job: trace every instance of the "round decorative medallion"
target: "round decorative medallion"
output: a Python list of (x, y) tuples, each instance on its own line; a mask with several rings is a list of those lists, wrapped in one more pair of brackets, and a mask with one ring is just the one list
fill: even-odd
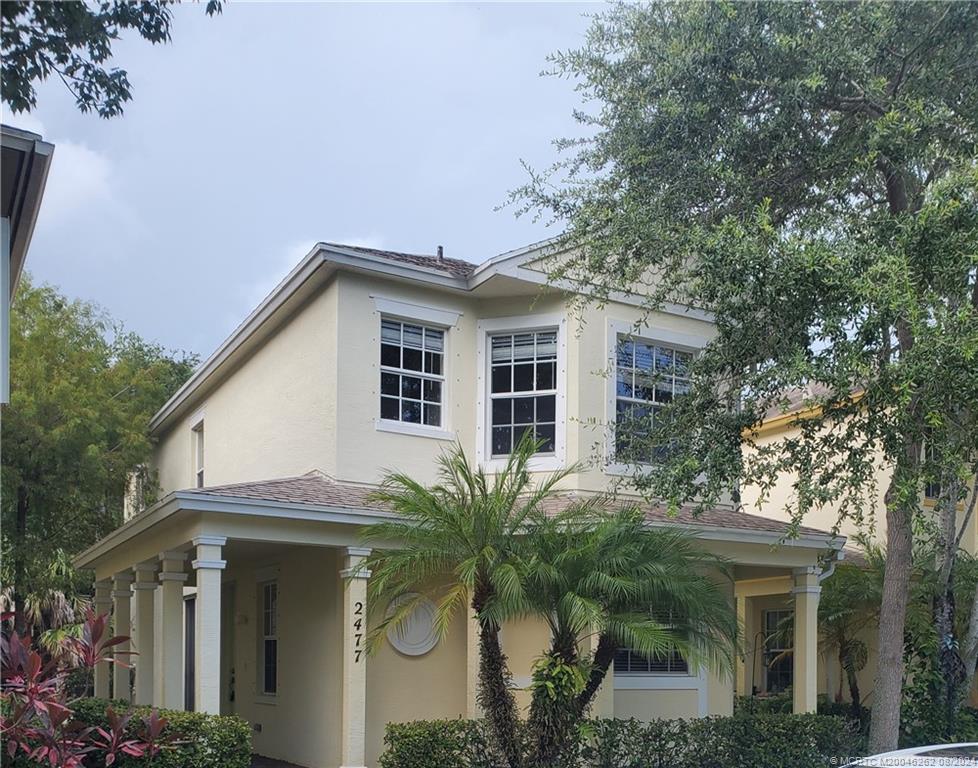
[(434, 626), (436, 607), (430, 600), (423, 598), (416, 600), (417, 594), (405, 594), (390, 604), (386, 615), (391, 616), (403, 602), (416, 601), (413, 611), (398, 627), (390, 627), (387, 632), (388, 640), (397, 651), (408, 656), (420, 656), (429, 652), (437, 643), (438, 638)]

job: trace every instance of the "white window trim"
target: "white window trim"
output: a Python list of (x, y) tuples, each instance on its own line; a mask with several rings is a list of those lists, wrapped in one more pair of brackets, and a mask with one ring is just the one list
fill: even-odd
[(448, 329), (457, 325), (458, 319), (463, 313), (459, 310), (434, 307), (371, 294), (378, 313), (396, 319), (427, 324)]
[[(452, 381), (448, 373), (452, 345), (451, 332), (462, 312), (435, 308), (372, 295), (375, 303), (377, 323), (376, 340), (376, 353), (373, 366), (375, 407), (380, 408), (380, 384), (382, 367), (379, 362), (381, 338), (381, 324), (384, 318), (426, 326), (443, 331), (442, 373), (440, 379), (442, 386), (442, 400), (441, 405), (442, 425), (438, 427), (386, 419), (375, 416), (375, 431), (452, 441), (456, 440), (456, 433), (451, 427), (452, 417), (449, 405), (453, 400)], [(420, 379), (431, 378), (432, 375), (419, 372)]]
[(553, 455), (535, 456), (528, 461), (529, 471), (553, 471), (563, 468), (565, 464), (567, 432), (567, 319), (563, 313), (542, 314), (484, 319), (477, 322), (477, 411), (476, 460), (488, 472), (501, 471), (509, 460), (505, 457), (492, 458), (490, 446), (490, 430), (488, 426), (489, 383), (488, 336), (499, 333), (538, 331), (556, 328), (557, 334), (555, 432), (555, 450)]
[[(280, 619), (279, 603), (281, 595), (280, 583), (277, 575), (273, 578), (258, 582), (258, 588), (260, 592), (259, 603), (259, 614), (257, 622), (259, 630), (259, 649), (260, 653), (255, 676), (258, 678), (257, 695), (262, 700), (267, 702), (276, 701), (280, 691), (280, 672), (279, 661), (281, 656), (278, 651), (281, 638), (279, 631)], [(276, 600), (275, 633), (273, 637), (276, 641), (276, 673), (275, 678), (276, 690), (272, 692), (266, 691), (264, 674), (265, 664), (265, 643), (270, 636), (265, 636), (264, 630), (265, 589), (271, 584), (275, 584), (276, 594)]]
[(604, 470), (607, 475), (631, 476), (653, 465), (644, 463), (634, 464), (613, 461), (615, 446), (614, 427), (616, 423), (617, 379), (617, 352), (618, 336), (623, 335), (648, 342), (657, 343), (691, 353), (696, 357), (710, 341), (708, 337), (678, 332), (667, 329), (644, 325), (637, 328), (634, 323), (610, 318), (607, 324), (606, 347), (607, 372), (606, 379), (606, 421), (607, 427), (605, 431), (605, 463)]
[[(205, 411), (202, 408), (192, 415), (189, 420), (190, 432), (190, 466), (192, 483), (191, 487), (195, 488), (200, 487), (198, 484), (198, 457), (199, 443), (198, 432), (205, 427)], [(204, 477), (206, 482), (206, 466), (202, 466)], [(204, 438), (206, 441), (206, 433)]]

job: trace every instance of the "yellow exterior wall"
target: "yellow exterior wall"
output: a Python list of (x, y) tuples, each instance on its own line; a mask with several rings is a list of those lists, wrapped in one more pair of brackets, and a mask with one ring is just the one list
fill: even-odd
[[(216, 485), (298, 475), (317, 468), (342, 481), (377, 482), (393, 467), (427, 483), (435, 478), (435, 459), (453, 442), (378, 430), (375, 425), (379, 412), (379, 345), (380, 315), (374, 297), (461, 313), (446, 338), (447, 429), (475, 457), (478, 389), (478, 322), (483, 319), (557, 314), (567, 318), (566, 425), (565, 463), (591, 462), (591, 466), (565, 480), (564, 486), (581, 490), (605, 490), (615, 478), (600, 465), (606, 443), (604, 425), (614, 412), (613, 398), (609, 403), (609, 363), (614, 351), (609, 335), (609, 320), (629, 326), (643, 317), (639, 308), (621, 303), (590, 309), (580, 317), (569, 311), (564, 297), (554, 292), (486, 299), (397, 282), (377, 276), (341, 271), (254, 352), (184, 415), (161, 433), (152, 463), (164, 493), (193, 486), (192, 426), (203, 416), (205, 433), (205, 485)], [(647, 320), (652, 338), (659, 329), (707, 340), (713, 333), (712, 325), (694, 317), (655, 313)]]
[[(254, 729), (260, 723), (261, 732), (253, 731), (253, 748), (257, 753), (310, 766), (337, 765), (339, 760), (340, 643), (340, 611), (337, 550), (326, 548), (294, 547), (248, 558), (238, 556), (229, 561), (224, 581), (233, 582), (235, 595), (234, 648), (236, 693), (232, 711), (252, 723)], [(278, 568), (278, 694), (272, 698), (261, 695), (258, 676), (260, 623), (256, 569)]]
[(466, 638), (464, 617), (459, 615), (453, 622), (448, 632), (431, 651), (420, 657), (411, 657), (400, 654), (386, 640), (376, 653), (367, 658), (367, 765), (376, 765), (383, 750), (383, 740), (386, 723), (403, 722), (422, 719), (460, 718), (466, 716)]
[(158, 470), (162, 493), (192, 487), (194, 475), (191, 428), (199, 417), (203, 416), (205, 436), (205, 484), (214, 485), (296, 475), (317, 469), (328, 472), (336, 466), (336, 432), (328, 426), (335, 422), (336, 394), (335, 340), (337, 293), (334, 283), (308, 302), (272, 338), (243, 363), (186, 416), (162, 435), (154, 454), (153, 466)]

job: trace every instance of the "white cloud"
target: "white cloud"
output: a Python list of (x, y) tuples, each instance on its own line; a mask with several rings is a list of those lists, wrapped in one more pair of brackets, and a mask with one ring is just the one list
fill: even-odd
[(60, 224), (81, 213), (92, 212), (113, 201), (112, 183), (114, 174), (111, 162), (107, 156), (80, 142), (49, 136), (42, 121), (30, 113), (13, 114), (5, 111), (2, 119), (5, 124), (41, 135), (45, 140), (54, 144), (55, 149), (45, 188), (43, 202), (39, 216), (46, 225)]

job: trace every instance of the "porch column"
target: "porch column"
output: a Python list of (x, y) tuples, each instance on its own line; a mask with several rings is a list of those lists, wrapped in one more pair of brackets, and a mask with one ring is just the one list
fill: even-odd
[(347, 547), (340, 575), (343, 581), (343, 668), (341, 724), (341, 768), (365, 768), (366, 678), (366, 617), (367, 613), (366, 588), (370, 573), (360, 566), (371, 551), (365, 548)]
[(226, 563), (221, 557), (226, 538), (215, 536), (201, 536), (193, 540), (197, 556), (192, 562), (196, 575), (194, 674), (194, 703), (196, 711), (212, 714), (220, 714), (221, 692), (221, 579)]
[[(109, 579), (94, 583), (94, 609), (96, 614), (110, 616), (112, 607), (112, 583)], [(110, 692), (110, 665), (107, 661), (96, 665), (94, 672), (94, 695), (99, 698), (109, 698)], [(107, 633), (111, 624), (107, 623)]]
[(114, 634), (128, 637), (125, 641), (115, 646), (113, 651), (118, 663), (112, 664), (113, 676), (113, 698), (131, 701), (130, 676), (130, 669), (131, 657), (128, 653), (131, 649), (131, 635), (132, 631), (131, 620), (131, 586), (134, 579), (130, 571), (115, 574), (113, 581)]
[(752, 694), (746, 688), (747, 677), (746, 672), (747, 656), (750, 651), (750, 644), (752, 639), (748, 632), (747, 623), (747, 598), (743, 596), (736, 596), (736, 605), (738, 628), (738, 636), (740, 640), (740, 647), (736, 655), (736, 666), (735, 695), (743, 696)]
[(153, 704), (154, 656), (154, 631), (155, 596), (158, 585), (157, 574), (158, 566), (154, 563), (142, 563), (135, 566), (134, 598), (133, 615), (134, 632), (133, 643), (137, 655), (132, 657), (136, 670), (134, 690), (134, 703), (140, 705), (149, 705)]
[(159, 577), (160, 585), (155, 606), (154, 625), (155, 629), (153, 705), (158, 707), (179, 710), (184, 709), (183, 685), (183, 664), (182, 660), (184, 625), (183, 616), (183, 587), (188, 575), (184, 572), (185, 553), (178, 551), (168, 551), (159, 555), (161, 566)]
[(817, 618), (819, 599), (821, 589), (819, 579), (820, 568), (812, 567), (794, 569), (794, 585), (791, 591), (794, 597), (794, 643), (793, 666), (793, 713), (815, 712), (817, 708), (817, 643), (818, 635)]

